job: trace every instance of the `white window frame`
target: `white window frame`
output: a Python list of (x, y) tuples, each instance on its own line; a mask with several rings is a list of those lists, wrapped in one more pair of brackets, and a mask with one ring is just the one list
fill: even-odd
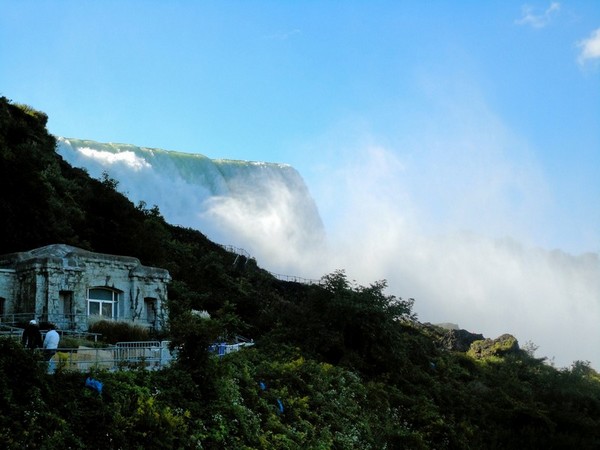
[[(87, 312), (88, 316), (96, 316), (111, 319), (118, 319), (118, 310), (117, 306), (120, 296), (120, 292), (112, 289), (101, 287), (93, 287), (87, 289)], [(104, 298), (92, 298), (91, 295), (92, 291), (102, 291), (110, 293), (110, 299)], [(95, 304), (98, 303), (98, 313), (91, 313), (90, 309), (91, 304)], [(111, 311), (110, 316), (102, 313), (106, 306), (109, 306)]]

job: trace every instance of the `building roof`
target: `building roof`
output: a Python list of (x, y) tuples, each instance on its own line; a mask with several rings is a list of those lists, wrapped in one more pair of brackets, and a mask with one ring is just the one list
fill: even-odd
[(65, 244), (53, 244), (27, 251), (12, 253), (0, 256), (0, 266), (5, 265), (11, 265), (36, 260), (67, 259), (91, 259), (114, 260), (118, 260), (135, 264), (141, 264), (137, 258), (97, 253), (86, 250)]
[(167, 269), (143, 266), (138, 258), (133, 257), (98, 253), (93, 252), (65, 244), (53, 244), (31, 250), (0, 255), (0, 268), (11, 269), (38, 264), (57, 264), (71, 268), (84, 268), (87, 262), (100, 261), (104, 262), (108, 261), (121, 264), (128, 268), (133, 276), (149, 276), (170, 279)]

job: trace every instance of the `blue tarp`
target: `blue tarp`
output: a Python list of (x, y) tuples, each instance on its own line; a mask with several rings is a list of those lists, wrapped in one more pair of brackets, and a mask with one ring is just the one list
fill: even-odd
[(103, 383), (97, 380), (90, 377), (87, 377), (85, 381), (85, 386), (92, 389), (96, 391), (100, 394), (102, 393)]

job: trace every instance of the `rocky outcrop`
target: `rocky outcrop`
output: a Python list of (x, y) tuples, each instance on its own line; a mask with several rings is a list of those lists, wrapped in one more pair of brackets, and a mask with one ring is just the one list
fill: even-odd
[(484, 336), (480, 334), (475, 334), (463, 329), (448, 329), (442, 336), (440, 341), (443, 348), (452, 351), (467, 352), (473, 343), (484, 339)]
[(520, 350), (517, 339), (513, 336), (509, 334), (504, 334), (495, 339), (488, 339), (478, 340), (472, 343), (467, 353), (470, 356), (477, 359), (481, 359), (493, 356), (500, 357), (510, 354), (517, 354)]

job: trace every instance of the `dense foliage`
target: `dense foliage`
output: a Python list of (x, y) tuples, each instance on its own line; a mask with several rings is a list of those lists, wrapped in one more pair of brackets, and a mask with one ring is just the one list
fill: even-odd
[[(587, 449), (600, 448), (600, 375), (585, 362), (575, 362), (569, 369), (558, 369), (520, 348), (513, 338), (491, 343), (476, 341), (468, 352), (450, 351), (443, 346), (444, 330), (419, 324), (412, 312), (412, 301), (385, 294), (384, 280), (365, 286), (355, 285), (342, 270), (325, 276), (319, 286), (277, 281), (250, 259), (237, 258), (196, 231), (166, 224), (157, 207), (136, 206), (118, 192), (118, 183), (108, 177), (96, 181), (66, 163), (55, 153), (55, 140), (45, 131), (46, 115), (0, 98), (0, 253), (26, 250), (51, 243), (65, 243), (100, 252), (137, 256), (145, 264), (168, 268), (173, 277), (169, 298), (170, 324), (165, 333), (179, 349), (179, 359), (171, 367), (156, 371), (95, 372), (91, 374), (105, 384), (101, 394), (84, 386), (85, 374), (61, 371), (49, 376), (39, 358), (11, 339), (0, 339), (0, 436), (4, 448), (85, 449), (197, 448), (212, 449), (504, 449), (508, 448)], [(219, 358), (206, 350), (213, 341), (241, 334), (255, 339), (255, 347)], [(118, 340), (120, 328), (98, 323), (106, 335)], [(211, 319), (192, 314), (192, 310), (208, 310)]]

